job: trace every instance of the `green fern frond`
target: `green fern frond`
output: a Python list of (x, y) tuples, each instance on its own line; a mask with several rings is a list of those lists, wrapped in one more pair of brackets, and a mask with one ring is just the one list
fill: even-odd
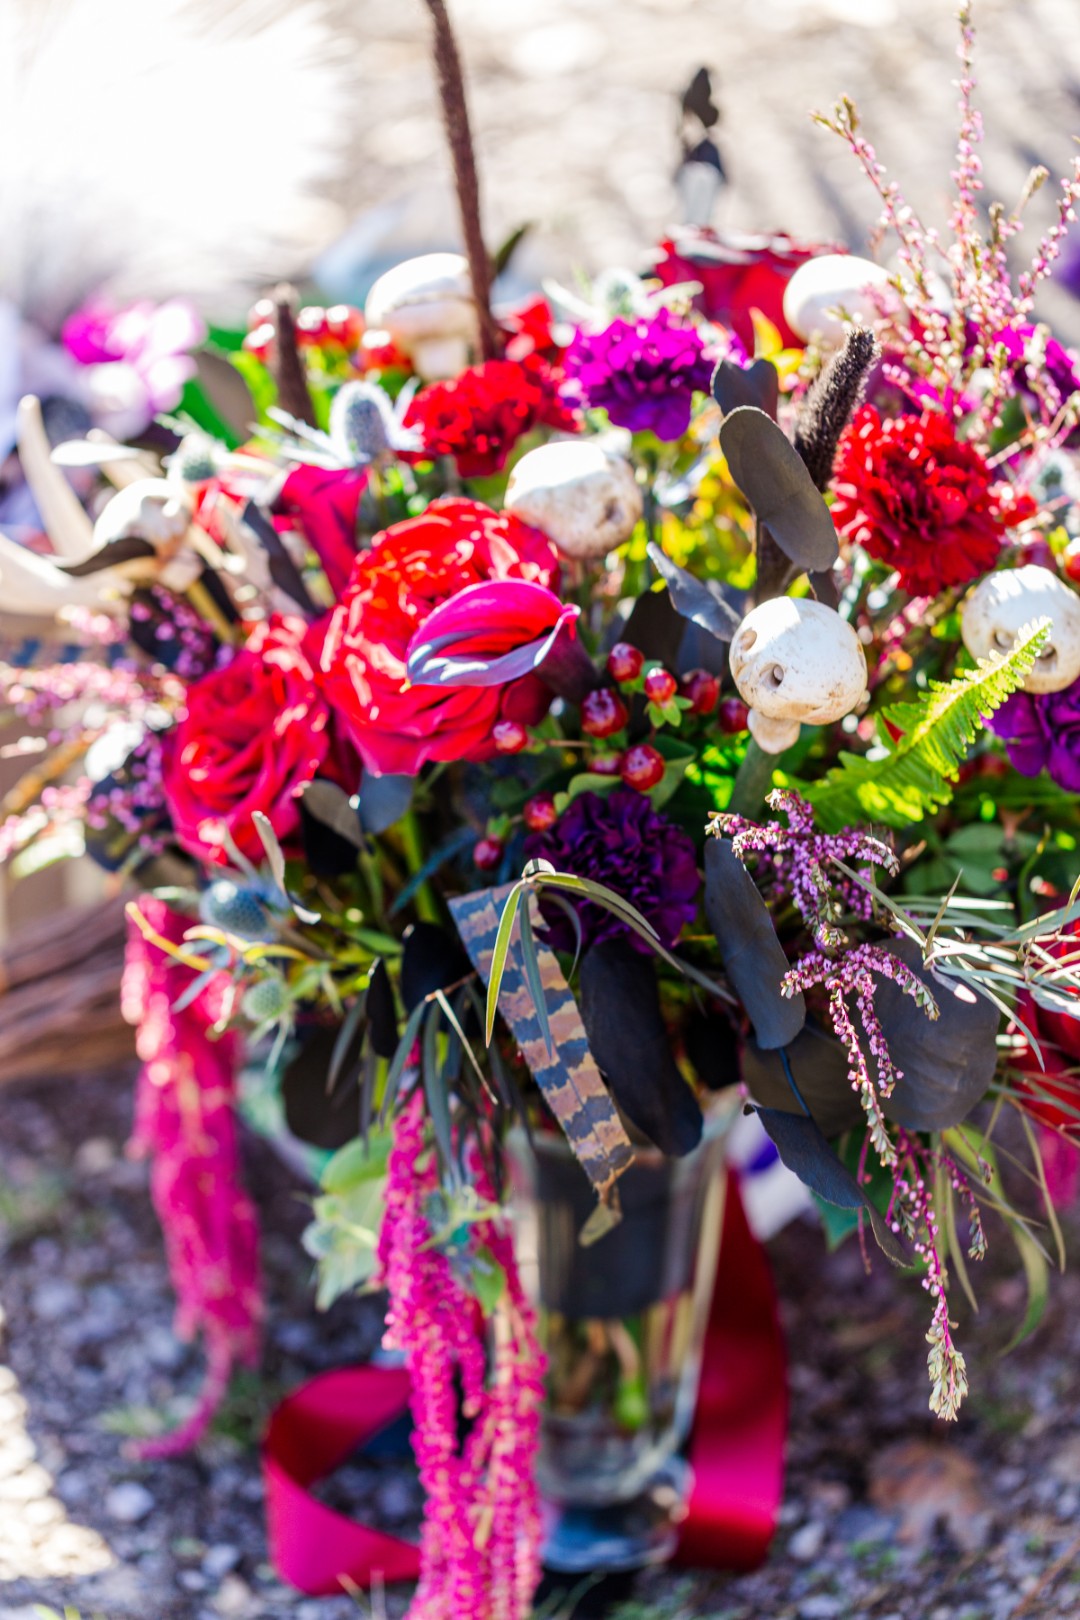
[(1050, 634), (1050, 621), (1042, 620), (1025, 631), (1007, 656), (995, 653), (947, 683), (931, 682), (929, 692), (917, 701), (894, 704), (882, 712), (882, 719), (901, 734), (885, 755), (875, 758), (841, 753), (839, 764), (817, 783), (799, 785), (799, 790), (812, 806), (820, 829), (831, 832), (861, 822), (874, 822), (904, 828), (944, 805), (952, 796), (957, 772), (985, 720), (1022, 684)]

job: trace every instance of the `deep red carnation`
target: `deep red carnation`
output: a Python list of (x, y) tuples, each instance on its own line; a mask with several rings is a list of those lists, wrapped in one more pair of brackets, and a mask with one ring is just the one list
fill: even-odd
[(375, 537), (370, 551), (358, 557), (350, 582), (331, 617), (322, 657), (325, 690), (332, 706), (348, 726), (366, 767), (377, 774), (415, 774), (427, 760), (485, 759), (495, 752), (491, 729), (501, 717), (534, 724), (545, 713), (551, 694), (532, 674), (502, 687), (442, 687), (408, 682), (406, 666), (409, 645), (433, 610), (465, 588), (492, 580), (526, 580), (551, 588), (558, 575), (558, 555), (546, 536), (507, 513), (497, 513), (476, 502), (455, 498), (433, 502), (421, 516), (395, 525)]
[(263, 859), (263, 848), (251, 815), (258, 810), (268, 817), (279, 841), (287, 847), (299, 829), (298, 791), (318, 773), (338, 775), (329, 709), (320, 691), (314, 665), (317, 660), (320, 630), (297, 617), (276, 615), (257, 627), (229, 664), (193, 682), (186, 693), (186, 714), (164, 740), (163, 787), (176, 834), (183, 847), (211, 862), (228, 863), (223, 837), (228, 832), (240, 851), (254, 860)]
[(559, 376), (536, 353), (519, 360), (493, 360), (468, 368), (451, 381), (431, 383), (417, 394), (406, 415), (406, 425), (422, 430), (425, 448), (421, 459), (452, 455), (462, 478), (489, 476), (500, 471), (519, 439), (541, 425), (564, 431), (575, 431), (579, 425), (576, 415), (558, 397)]
[(885, 419), (873, 405), (863, 405), (841, 440), (834, 469), (832, 517), (840, 533), (898, 572), (903, 588), (913, 595), (936, 596), (943, 588), (965, 584), (994, 567), (1008, 529), (1036, 511), (1031, 498), (996, 480), (980, 451), (957, 437), (952, 420), (940, 411)]

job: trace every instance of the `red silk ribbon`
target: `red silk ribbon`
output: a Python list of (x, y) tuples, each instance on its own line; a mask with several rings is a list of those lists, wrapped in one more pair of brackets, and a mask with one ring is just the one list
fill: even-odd
[[(699, 1398), (689, 1444), (694, 1484), (680, 1535), (677, 1562), (698, 1567), (749, 1569), (762, 1562), (771, 1541), (782, 1497), (787, 1416), (786, 1360), (768, 1258), (748, 1225), (735, 1173), (730, 1173), (717, 1275), (706, 1335)], [(359, 1446), (408, 1410), (409, 1382), (405, 1369), (368, 1366), (342, 1369), (316, 1377), (285, 1398), (273, 1412), (264, 1442), (263, 1465), (270, 1557), (279, 1578), (308, 1595), (338, 1595), (346, 1584), (365, 1589), (380, 1576), (386, 1583), (417, 1578), (419, 1563), (417, 1546), (367, 1527), (316, 1500), (310, 1487), (333, 1471)]]

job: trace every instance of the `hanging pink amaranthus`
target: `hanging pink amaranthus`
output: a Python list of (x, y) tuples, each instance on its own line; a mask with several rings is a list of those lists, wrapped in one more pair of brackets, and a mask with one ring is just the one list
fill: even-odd
[[(180, 1429), (140, 1446), (141, 1456), (166, 1456), (188, 1449), (202, 1436), (224, 1397), (233, 1367), (256, 1361), (262, 1312), (256, 1211), (241, 1182), (235, 1109), (235, 1077), (241, 1055), (239, 1037), (230, 1031), (213, 1040), (209, 1033), (221, 1012), (226, 979), (215, 975), (189, 1005), (178, 1010), (175, 1004), (192, 982), (192, 969), (172, 957), (130, 923), (122, 991), (123, 1015), (137, 1028), (136, 1047), (143, 1065), (138, 1082), (135, 1124), (129, 1152), (152, 1160), (151, 1193), (163, 1231), (171, 1278), (177, 1297), (176, 1332), (187, 1340), (203, 1332), (208, 1366), (196, 1409)], [(189, 923), (160, 901), (144, 896), (137, 904), (157, 936), (179, 946)]]
[[(384, 1344), (407, 1354), (412, 1383), (413, 1444), (426, 1497), (420, 1580), (408, 1620), (526, 1620), (540, 1573), (541, 1523), (534, 1471), (539, 1435), (544, 1369), (533, 1313), (523, 1294), (509, 1236), (498, 1220), (478, 1220), (469, 1226), (469, 1254), (485, 1250), (506, 1275), (505, 1291), (489, 1325), (476, 1301), (458, 1279), (446, 1254), (433, 1244), (427, 1209), (441, 1185), (435, 1153), (425, 1146), (423, 1109), (418, 1095), (397, 1116), (389, 1159), (386, 1207), (379, 1245), (380, 1279), (390, 1296)], [(482, 1201), (491, 1198), (491, 1187), (478, 1161), (473, 1167), (475, 1190)], [(458, 1428), (462, 1415), (469, 1426), (463, 1441)]]

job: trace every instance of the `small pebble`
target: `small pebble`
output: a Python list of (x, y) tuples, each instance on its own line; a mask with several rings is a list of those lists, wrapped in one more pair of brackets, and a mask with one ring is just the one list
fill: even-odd
[(825, 1525), (818, 1521), (810, 1521), (794, 1532), (788, 1543), (788, 1554), (798, 1562), (810, 1563), (819, 1555), (825, 1541), (826, 1529)]
[(240, 1616), (248, 1613), (253, 1601), (253, 1593), (244, 1580), (235, 1574), (229, 1574), (222, 1583), (213, 1601), (213, 1607), (218, 1614), (224, 1616)]
[(71, 1283), (61, 1278), (56, 1278), (41, 1282), (34, 1289), (31, 1301), (31, 1308), (40, 1321), (57, 1321), (66, 1316), (73, 1315), (80, 1307), (82, 1300), (80, 1293)]
[(202, 1572), (211, 1581), (218, 1581), (235, 1569), (242, 1556), (240, 1548), (232, 1544), (223, 1543), (210, 1547), (202, 1561)]
[(143, 1485), (135, 1481), (125, 1481), (110, 1489), (105, 1498), (105, 1512), (111, 1519), (124, 1524), (138, 1524), (153, 1511), (156, 1505), (154, 1497)]
[(801, 1600), (798, 1611), (800, 1620), (834, 1620), (843, 1613), (840, 1600), (827, 1594), (815, 1594)]

